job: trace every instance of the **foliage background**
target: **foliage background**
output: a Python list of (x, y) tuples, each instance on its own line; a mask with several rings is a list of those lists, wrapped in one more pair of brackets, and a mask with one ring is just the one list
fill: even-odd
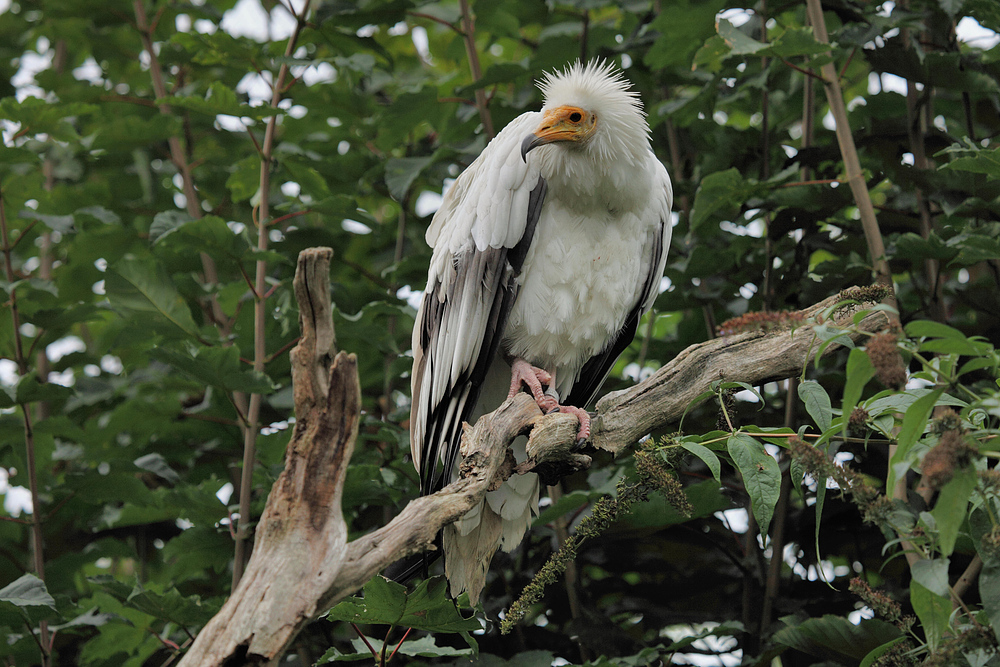
[[(407, 444), (409, 334), (429, 255), (423, 236), (439, 192), (484, 148), (488, 133), (475, 101), (487, 106), (494, 128), (540, 103), (533, 79), (579, 58), (601, 57), (620, 63), (646, 105), (654, 148), (675, 182), (676, 223), (663, 292), (604, 389), (622, 388), (716, 331), (716, 324), (749, 311), (796, 309), (872, 279), (872, 263), (844, 172), (821, 86), (809, 77), (824, 61), (799, 2), (536, 0), (473, 3), (474, 32), (462, 23), (463, 3), (408, 0), (326, 0), (296, 23), (297, 4), (240, 2), (249, 23), (233, 22), (234, 1), (12, 1), (0, 16), (0, 146), (5, 306), (0, 312), (0, 464), (8, 477), (0, 544), (0, 595), (1, 654), (9, 665), (40, 664), (51, 643), (50, 664), (168, 664), (221, 604), (232, 582), (235, 514), (257, 517), (282, 464), (291, 405), (288, 353), (298, 332), (290, 279), (298, 250), (321, 244), (335, 248), (332, 283), (339, 348), (358, 354), (366, 410), (363, 437), (348, 475), (343, 505), (354, 536), (381, 525), (418, 492)], [(985, 540), (996, 526), (995, 497), (973, 476), (949, 515), (954, 550), (921, 512), (925, 499), (912, 492), (895, 523), (865, 524), (856, 508), (790, 466), (786, 435), (772, 438), (759, 504), (774, 508), (770, 540), (762, 550), (743, 479), (716, 427), (720, 403), (707, 400), (685, 416), (687, 444), (707, 443), (722, 460), (720, 485), (703, 455), (674, 460), (696, 513), (685, 521), (655, 495), (582, 549), (570, 584), (553, 587), (511, 637), (499, 637), (494, 622), (589, 507), (633, 469), (632, 460), (597, 460), (592, 470), (565, 480), (559, 504), (542, 516), (518, 552), (497, 556), (484, 599), (488, 630), (476, 636), (481, 663), (608, 660), (617, 664), (854, 664), (901, 632), (867, 622), (851, 632), (824, 614), (859, 620), (873, 613), (846, 585), (857, 574), (919, 616), (905, 665), (942, 655), (952, 637), (984, 637), (980, 645), (960, 644), (955, 660), (995, 665), (996, 627), (1000, 564)], [(910, 393), (885, 391), (843, 356), (806, 371), (815, 400), (809, 410), (784, 384), (770, 383), (727, 404), (731, 421), (811, 433), (876, 486), (884, 484), (894, 426), (914, 433), (900, 470), (916, 470), (939, 435), (906, 410), (928, 385), (956, 395), (982, 469), (996, 465), (997, 343), (1000, 338), (1000, 164), (993, 139), (1000, 131), (1000, 46), (957, 40), (956, 25), (967, 17), (1000, 31), (1000, 11), (992, 0), (916, 0), (900, 5), (835, 1), (825, 14), (867, 182), (877, 208), (904, 324), (938, 321), (955, 329), (909, 328)], [(330, 649), (351, 655), (359, 645), (349, 624), (319, 621), (298, 639), (294, 659), (309, 665)], [(870, 441), (840, 439), (845, 386), (863, 401), (894, 400)], [(914, 535), (935, 576), (911, 604), (911, 572), (894, 539)], [(948, 588), (977, 556), (987, 565), (964, 599), (972, 613), (952, 615)], [(464, 640), (441, 633), (415, 661), (448, 661)], [(245, 486), (239, 476), (248, 442), (255, 465)], [(670, 649), (671, 642), (705, 632), (719, 637)], [(33, 560), (33, 529), (45, 543)], [(273, 106), (271, 81), (283, 84)]]

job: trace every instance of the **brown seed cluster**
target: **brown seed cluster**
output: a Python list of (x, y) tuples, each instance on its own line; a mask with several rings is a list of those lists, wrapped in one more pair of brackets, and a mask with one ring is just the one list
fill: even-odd
[(771, 331), (781, 329), (787, 329), (805, 320), (805, 316), (799, 311), (782, 311), (780, 312), (751, 312), (725, 321), (717, 327), (717, 335), (722, 336), (734, 335), (754, 331)]
[(656, 453), (648, 451), (636, 451), (635, 456), (635, 466), (641, 482), (645, 485), (661, 492), (672, 507), (685, 517), (689, 517), (693, 514), (694, 510), (685, 493), (681, 484), (673, 473)]
[(936, 650), (921, 663), (921, 667), (954, 667), (958, 665), (969, 664), (964, 655), (981, 649), (991, 653), (997, 649), (997, 639), (992, 630), (987, 626), (976, 623), (957, 634), (945, 637)]
[(891, 332), (886, 331), (875, 336), (868, 343), (866, 351), (875, 369), (876, 377), (885, 387), (900, 390), (906, 385), (906, 368), (897, 348), (898, 336)]
[(1000, 470), (994, 469), (978, 471), (980, 486), (984, 494), (1000, 495)]
[(857, 301), (863, 303), (878, 303), (889, 296), (890, 290), (884, 285), (876, 283), (868, 286), (858, 286), (846, 288), (840, 292), (837, 297), (838, 301)]
[(858, 437), (863, 436), (867, 430), (867, 424), (869, 419), (869, 415), (868, 411), (861, 407), (855, 407), (851, 413), (848, 422), (848, 430), (851, 435)]
[(904, 615), (900, 604), (891, 599), (886, 593), (872, 589), (868, 583), (859, 578), (851, 579), (849, 590), (863, 601), (868, 607), (872, 609), (876, 616), (896, 625), (906, 634), (915, 622), (913, 617)]
[(791, 437), (789, 441), (789, 453), (819, 483), (824, 483), (827, 478), (833, 479), (840, 488), (841, 495), (848, 495), (861, 512), (866, 522), (878, 525), (885, 525), (892, 510), (892, 501), (880, 494), (878, 490), (867, 483), (862, 475), (845, 465), (837, 465), (820, 450), (797, 437)]
[(930, 488), (934, 490), (939, 490), (952, 479), (957, 469), (966, 467), (972, 464), (979, 454), (978, 449), (968, 441), (961, 430), (948, 430), (942, 434), (938, 444), (924, 456), (922, 463), (923, 482)]

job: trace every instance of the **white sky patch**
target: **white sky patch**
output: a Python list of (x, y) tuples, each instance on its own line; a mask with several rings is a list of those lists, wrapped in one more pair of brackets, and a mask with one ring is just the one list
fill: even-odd
[(68, 336), (51, 343), (46, 348), (46, 356), (53, 362), (57, 362), (63, 357), (71, 353), (86, 351), (86, 347), (83, 341), (79, 338), (75, 336)]
[(714, 513), (714, 515), (729, 527), (733, 532), (741, 534), (746, 533), (749, 528), (749, 517), (746, 509), (742, 508), (733, 508), (723, 511)]
[(302, 81), (308, 86), (321, 83), (331, 83), (337, 81), (337, 72), (333, 66), (326, 62), (321, 62), (305, 69), (301, 74)]
[(754, 11), (742, 8), (732, 8), (720, 12), (716, 17), (716, 19), (725, 19), (737, 27), (742, 26), (752, 18)]
[(247, 73), (237, 85), (236, 91), (240, 93), (244, 93), (248, 95), (250, 106), (257, 106), (270, 100), (272, 95), (270, 83), (259, 74), (255, 73)]
[[(682, 665), (691, 665), (709, 667), (735, 667), (742, 662), (742, 651), (738, 648), (738, 642), (734, 637), (724, 634), (720, 636), (710, 636), (697, 640), (691, 644), (691, 648), (706, 652), (706, 654), (679, 652), (672, 657), (671, 664)], [(718, 622), (701, 624), (670, 626), (660, 629), (659, 636), (669, 638), (675, 642), (718, 626)]]
[[(42, 54), (28, 51), (23, 54), (20, 59), (20, 68), (11, 79), (11, 85), (15, 87), (17, 101), (21, 102), (30, 97), (44, 98), (45, 92), (35, 84), (35, 74), (50, 68), (53, 57), (53, 51), (48, 48), (48, 41), (44, 40), (45, 48)], [(43, 40), (39, 39), (37, 48), (42, 49)]]
[(419, 55), (425, 62), (432, 63), (433, 61), (429, 48), (429, 40), (427, 34), (426, 29), (421, 26), (414, 26), (411, 32), (411, 38)]
[(6, 359), (0, 359), (0, 383), (4, 386), (12, 386), (17, 383), (18, 377), (17, 366), (14, 361)]
[(101, 68), (93, 57), (88, 57), (83, 64), (73, 70), (73, 75), (77, 80), (90, 82), (92, 84), (103, 84), (104, 80), (102, 76), (103, 72)]
[(225, 505), (228, 505), (228, 503), (233, 494), (234, 488), (232, 483), (228, 482), (222, 486), (216, 493), (217, 498)]
[(268, 24), (270, 17), (258, 0), (239, 0), (235, 6), (224, 13), (220, 26), (228, 34), (235, 37), (248, 37), (261, 42), (268, 40), (269, 36)]
[(961, 19), (956, 27), (956, 35), (958, 40), (975, 47), (986, 50), (1000, 44), (1000, 36), (994, 31), (982, 26), (972, 17), (966, 16)]
[(14, 517), (18, 517), (22, 512), (30, 514), (32, 509), (30, 490), (20, 486), (11, 486), (9, 482), (9, 471), (4, 468), (0, 468), (0, 494), (4, 495), (3, 505), (8, 514)]
[(247, 130), (241, 118), (234, 116), (221, 114), (217, 114), (215, 120), (220, 129), (231, 132), (243, 132)]
[(417, 216), (422, 217), (426, 217), (435, 213), (441, 206), (443, 199), (441, 194), (431, 191), (423, 191), (417, 198), (414, 204), (414, 209)]
[(396, 292), (397, 298), (406, 301), (409, 306), (415, 310), (418, 310), (423, 294), (423, 290), (413, 290), (409, 285), (405, 285)]
[(350, 219), (344, 219), (342, 222), (342, 227), (346, 232), (362, 235), (368, 234), (372, 232), (371, 228), (363, 223)]

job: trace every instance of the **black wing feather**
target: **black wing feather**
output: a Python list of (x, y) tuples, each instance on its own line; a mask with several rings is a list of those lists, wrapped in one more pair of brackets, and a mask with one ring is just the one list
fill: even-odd
[[(487, 249), (483, 254), (473, 248), (467, 253), (481, 255), (474, 259), (455, 257), (458, 266), (476, 265), (497, 268), (483, 272), (482, 279), (490, 282), (483, 287), (495, 295), (479, 355), (471, 369), (457, 378), (442, 400), (431, 412), (425, 434), (426, 442), (421, 451), (421, 492), (426, 495), (436, 492), (450, 480), (459, 451), (462, 432), (461, 425), (468, 420), (475, 409), (487, 373), (502, 340), (510, 311), (518, 292), (516, 280), (520, 274), (539, 219), (547, 187), (545, 179), (540, 177), (529, 195), (525, 232), (519, 242), (512, 248)], [(427, 349), (433, 336), (433, 330), (440, 321), (440, 310), (446, 305), (438, 300), (435, 285), (423, 298), (432, 300), (420, 325), (422, 346)], [(434, 377), (433, 358), (428, 358), (428, 377)], [(452, 283), (453, 290), (465, 280), (474, 278), (469, 274)], [(446, 447), (443, 466), (438, 466), (441, 459), (438, 447)], [(457, 412), (451, 408), (457, 400), (463, 408)]]

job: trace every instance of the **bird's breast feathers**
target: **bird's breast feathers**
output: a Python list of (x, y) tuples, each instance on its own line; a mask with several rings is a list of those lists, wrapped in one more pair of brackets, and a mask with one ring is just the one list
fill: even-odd
[(573, 375), (591, 357), (601, 352), (619, 331), (628, 312), (636, 306), (650, 260), (644, 251), (653, 226), (660, 222), (630, 211), (616, 214), (605, 210), (589, 217), (565, 206), (555, 197), (544, 204), (532, 244), (527, 255), (519, 293), (511, 311), (503, 343), (509, 353), (551, 370), (567, 370)]

